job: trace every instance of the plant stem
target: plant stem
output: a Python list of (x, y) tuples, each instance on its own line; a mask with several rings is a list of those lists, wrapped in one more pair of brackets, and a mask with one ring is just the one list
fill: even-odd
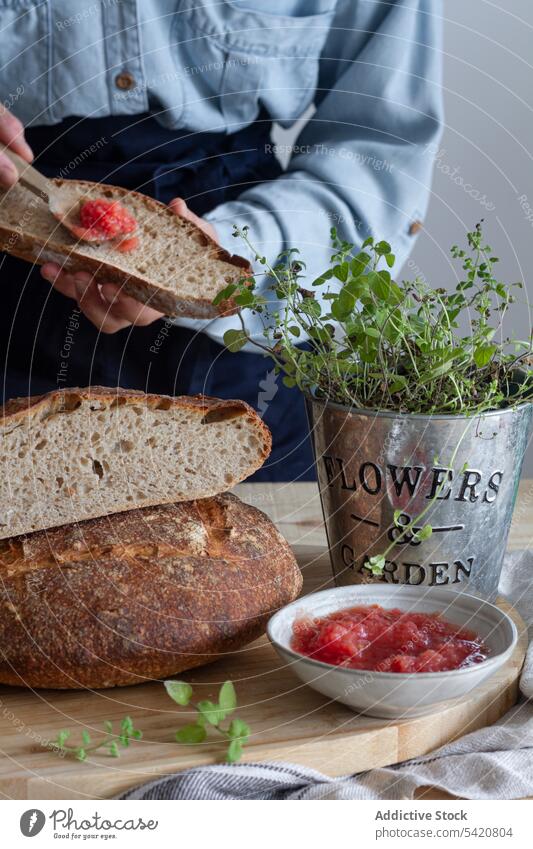
[[(433, 507), (448, 480), (446, 476), (437, 487), (434, 495), (422, 511), (415, 517), (411, 521), (404, 529), (395, 540), (390, 543), (382, 554), (385, 559), (397, 544), (405, 538), (408, 534), (412, 533), (417, 524), (422, 520)], [(456, 459), (458, 451), (463, 440), (472, 424), (475, 419), (471, 419), (467, 424), (453, 452), (447, 471), (453, 471), (453, 465)]]

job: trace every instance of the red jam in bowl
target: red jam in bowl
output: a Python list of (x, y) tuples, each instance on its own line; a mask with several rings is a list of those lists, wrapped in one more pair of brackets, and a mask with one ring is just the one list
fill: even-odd
[(86, 200), (80, 208), (80, 220), (83, 228), (94, 238), (100, 238), (104, 240), (111, 239), (134, 232), (137, 226), (136, 220), (119, 202), (102, 199)]
[(398, 609), (385, 609), (377, 604), (340, 610), (322, 618), (302, 618), (294, 622), (291, 649), (320, 662), (352, 669), (398, 673), (437, 672), (459, 669), (481, 662), (488, 657), (488, 648), (475, 633), (448, 622), (437, 613), (428, 614), (402, 611)]

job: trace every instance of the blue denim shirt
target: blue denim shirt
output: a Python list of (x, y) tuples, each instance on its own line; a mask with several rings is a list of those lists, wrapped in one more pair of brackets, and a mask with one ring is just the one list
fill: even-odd
[[(393, 243), (400, 264), (407, 256), (413, 244), (412, 222), (424, 217), (429, 194), (435, 145), (442, 121), (441, 88), (440, 0), (198, 0), (0, 0), (0, 59), (1, 99), (25, 124), (53, 124), (68, 116), (133, 115), (152, 110), (168, 128), (231, 133), (250, 124), (262, 108), (283, 127), (290, 127), (312, 103), (316, 110), (290, 150), (287, 172), (274, 181), (244, 189), (238, 200), (220, 205), (207, 216), (217, 228), (222, 244), (232, 252), (246, 253), (232, 236), (232, 224), (249, 225), (252, 242), (272, 260), (284, 247), (299, 247), (311, 277), (325, 270), (330, 255), (329, 230), (333, 224), (344, 238), (359, 243), (370, 232)], [(209, 322), (179, 320), (220, 339), (227, 326), (239, 326), (234, 318)]]

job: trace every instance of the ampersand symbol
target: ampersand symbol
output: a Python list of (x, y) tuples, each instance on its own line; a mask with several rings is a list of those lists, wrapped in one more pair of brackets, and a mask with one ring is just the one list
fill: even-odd
[(417, 538), (416, 534), (419, 528), (414, 528), (410, 531), (406, 533), (406, 528), (411, 524), (411, 517), (405, 513), (400, 513), (397, 517), (394, 525), (388, 530), (388, 537), (392, 542), (396, 542), (398, 544), (409, 544), (415, 546), (421, 544), (421, 540)]

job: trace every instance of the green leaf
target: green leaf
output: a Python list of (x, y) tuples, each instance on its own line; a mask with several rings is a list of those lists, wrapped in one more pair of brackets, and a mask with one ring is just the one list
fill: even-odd
[(91, 738), (89, 733), (85, 728), (82, 732), (82, 740), (84, 745), (87, 746), (91, 743)]
[(238, 718), (232, 720), (228, 729), (228, 735), (232, 738), (238, 738), (244, 743), (248, 740), (250, 733), (250, 729), (246, 722)]
[(247, 334), (241, 329), (230, 329), (225, 332), (223, 338), (225, 346), (233, 353), (240, 351), (247, 342)]
[(235, 689), (233, 684), (231, 681), (227, 681), (220, 687), (219, 698), (219, 706), (226, 714), (232, 712), (237, 706), (237, 701)]
[(236, 295), (234, 299), (236, 304), (241, 307), (247, 307), (252, 306), (255, 302), (255, 295), (250, 289), (246, 289), (238, 295)]
[(363, 276), (351, 278), (340, 291), (350, 295), (351, 295), (354, 301), (358, 299), (363, 295), (368, 292), (367, 277), (368, 276), (364, 275)]
[(195, 744), (199, 744), (205, 741), (207, 735), (205, 727), (196, 723), (184, 726), (177, 731), (175, 735), (176, 741), (179, 743), (192, 745)]
[(433, 529), (431, 525), (428, 524), (424, 526), (418, 531), (417, 531), (415, 535), (417, 540), (423, 541), (429, 538), (432, 534)]
[(395, 255), (391, 253), (389, 253), (385, 255), (385, 259), (387, 264), (389, 268), (393, 267), (395, 263)]
[(110, 744), (109, 749), (109, 754), (113, 757), (118, 757), (121, 755), (120, 754), (117, 743), (114, 741)]
[(133, 722), (130, 716), (125, 716), (121, 722), (121, 728), (122, 732), (126, 734), (130, 734), (133, 730)]
[[(390, 287), (391, 295), (390, 299), (393, 303), (400, 304), (404, 299), (404, 294), (398, 285), (392, 281), (391, 282)], [(380, 272), (378, 273), (382, 274), (385, 272)]]
[(425, 385), (428, 383), (430, 383), (437, 378), (442, 376), (452, 368), (452, 363), (451, 358), (450, 360), (439, 365), (429, 370), (424, 376), (419, 378), (419, 385)]
[(76, 752), (76, 758), (81, 761), (85, 761), (87, 757), (87, 753), (84, 748), (80, 747)]
[(377, 255), (385, 255), (391, 253), (391, 247), (389, 243), (385, 241), (380, 241), (375, 244), (374, 249)]
[(401, 514), (402, 516), (403, 511), (397, 508), (394, 512), (393, 517), (394, 523), (396, 527), (399, 527), (399, 521)]
[(239, 761), (242, 755), (242, 749), (243, 751), (242, 743), (237, 739), (233, 739), (230, 743), (228, 747), (227, 754), (227, 761), (230, 763), (234, 763)]
[(349, 289), (345, 285), (331, 305), (331, 314), (337, 321), (342, 322), (346, 321), (352, 313), (356, 304), (356, 298), (350, 293)]
[(494, 344), (485, 344), (477, 347), (474, 352), (474, 361), (476, 365), (480, 368), (488, 364), (496, 350), (497, 350), (497, 346)]
[(235, 284), (230, 284), (218, 293), (213, 300), (213, 305), (218, 305), (222, 302), (230, 298), (237, 289), (239, 287)]
[(364, 568), (368, 569), (374, 576), (378, 576), (382, 575), (385, 564), (385, 558), (382, 554), (380, 555), (375, 555), (368, 558), (364, 564)]
[(359, 355), (361, 360), (367, 364), (371, 364), (375, 362), (377, 357), (377, 351), (378, 349), (376, 344), (368, 338), (365, 339), (359, 349)]
[(282, 379), (282, 383), (288, 388), (292, 388), (297, 385), (296, 384), (296, 380), (288, 375), (284, 375)]
[(347, 262), (345, 262), (338, 265), (333, 268), (333, 272), (334, 276), (342, 282), (346, 282), (349, 272), (349, 266)]
[[(350, 269), (351, 273), (354, 278), (358, 277), (363, 274), (371, 260), (371, 258), (369, 254), (363, 251), (354, 257), (351, 261), (350, 265)], [(364, 247), (366, 243), (364, 243), (363, 246)]]
[(111, 721), (109, 720), (105, 720), (103, 724), (103, 727), (106, 732), (111, 733), (112, 733), (113, 729), (113, 725)]
[(389, 281), (383, 273), (373, 272), (368, 275), (369, 279), (370, 289), (378, 299), (388, 302), (391, 292), (390, 278)]
[(312, 286), (318, 286), (323, 285), (323, 283), (329, 280), (333, 277), (333, 270), (329, 269), (318, 277), (312, 282)]
[(197, 709), (206, 722), (214, 726), (217, 726), (223, 717), (219, 708), (219, 706), (208, 700), (204, 700), (197, 703)]
[(289, 331), (292, 335), (296, 337), (300, 337), (301, 333), (300, 327), (296, 326), (298, 325), (292, 325), (294, 326), (289, 326)]
[(70, 731), (66, 729), (63, 729), (58, 733), (57, 738), (57, 744), (59, 748), (63, 747), (66, 741), (70, 736)]
[(193, 691), (191, 686), (189, 683), (181, 681), (165, 680), (164, 685), (167, 693), (175, 702), (181, 706), (186, 706), (189, 704)]
[(388, 384), (388, 390), (391, 395), (396, 393), (404, 389), (407, 385), (407, 379), (402, 375), (397, 375), (391, 373), (388, 378), (390, 382)]
[(381, 270), (377, 272), (371, 272), (368, 276), (371, 289), (378, 299), (390, 304), (398, 304), (402, 301), (404, 296), (401, 289), (392, 281), (390, 273), (386, 270)]

